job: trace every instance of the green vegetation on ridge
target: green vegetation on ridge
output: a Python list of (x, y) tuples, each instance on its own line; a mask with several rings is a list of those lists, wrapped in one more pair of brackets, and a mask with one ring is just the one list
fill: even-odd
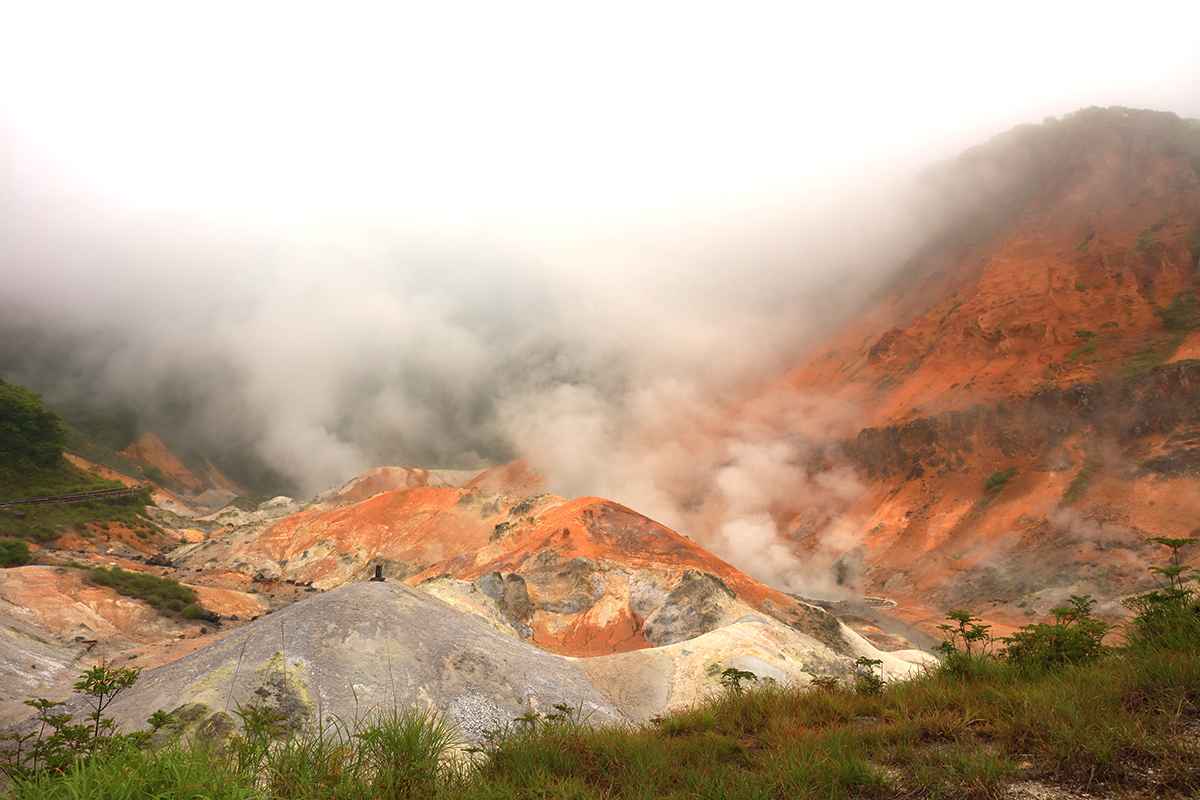
[[(98, 478), (74, 466), (62, 454), (69, 435), (59, 415), (44, 408), (40, 395), (22, 386), (7, 383), (0, 377), (0, 500), (55, 496), (124, 486), (120, 482)], [(25, 505), (9, 507), (0, 517), (0, 536), (35, 542), (53, 541), (69, 528), (83, 532), (90, 522), (106, 527), (113, 523), (123, 524), (145, 535), (159, 529), (145, 517), (145, 506), (151, 501), (147, 493), (136, 497), (93, 501), (74, 504)]]
[(177, 613), (188, 619), (213, 619), (214, 615), (196, 603), (196, 596), (193, 590), (173, 579), (140, 573), (129, 572), (117, 567), (108, 568), (96, 567), (91, 569), (93, 582), (99, 585), (112, 588), (122, 595), (134, 597), (143, 600), (164, 614)]
[(5, 489), (11, 487), (21, 490), (42, 480), (55, 478), (61, 474), (64, 461), (62, 453), (66, 440), (66, 434), (58, 415), (43, 408), (40, 395), (21, 386), (7, 383), (0, 376), (0, 485)]

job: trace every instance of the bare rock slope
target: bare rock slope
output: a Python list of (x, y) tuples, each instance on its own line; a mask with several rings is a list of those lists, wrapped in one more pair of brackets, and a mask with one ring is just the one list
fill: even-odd
[[(458, 611), (431, 596), (400, 583), (367, 581), (343, 587), (291, 605), (187, 656), (143, 674), (138, 684), (110, 706), (115, 719), (132, 730), (159, 708), (175, 712), (181, 726), (204, 735), (220, 735), (237, 727), (237, 710), (258, 703), (284, 714), (292, 728), (302, 728), (323, 716), (360, 717), (376, 709), (414, 707), (437, 710), (455, 724), (464, 738), (471, 740), (526, 713), (545, 713), (559, 703), (577, 709), (599, 724), (645, 719), (670, 707), (689, 704), (717, 688), (723, 663), (788, 680), (801, 680), (810, 673), (846, 672), (850, 657), (841, 656), (807, 636), (765, 618), (747, 618), (695, 640), (659, 649), (592, 659), (572, 659), (548, 653), (498, 632), (478, 617)], [(888, 655), (887, 665), (892, 673), (910, 670), (914, 661)], [(850, 652), (875, 654), (867, 643), (851, 634)]]

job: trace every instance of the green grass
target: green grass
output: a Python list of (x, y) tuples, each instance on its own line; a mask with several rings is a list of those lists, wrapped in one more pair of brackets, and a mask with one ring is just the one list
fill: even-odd
[(1197, 299), (1195, 293), (1190, 290), (1184, 290), (1175, 294), (1167, 307), (1156, 307), (1154, 314), (1162, 320), (1165, 329), (1181, 338), (1185, 336), (1200, 323), (1200, 315), (1197, 308)]
[(91, 569), (93, 583), (111, 588), (123, 595), (143, 600), (165, 615), (179, 614), (188, 619), (205, 619), (211, 615), (197, 603), (194, 591), (173, 579), (126, 571), (117, 566), (112, 568), (96, 567)]
[(271, 715), (245, 709), (246, 730), (215, 749), (177, 743), (157, 750), (117, 746), (63, 774), (47, 774), (17, 784), (11, 796), (25, 799), (70, 797), (173, 798), (472, 798), (571, 797), (575, 798), (728, 797), (790, 798), (927, 797), (999, 798), (1007, 781), (1023, 777), (1101, 793), (1118, 789), (1179, 796), (1200, 790), (1197, 751), (1180, 732), (1200, 719), (1200, 635), (1133, 649), (1079, 666), (1031, 671), (997, 657), (975, 654), (952, 669), (935, 669), (877, 692), (856, 691), (851, 685), (827, 681), (815, 688), (762, 683), (748, 688), (737, 685), (706, 703), (632, 727), (593, 727), (577, 711), (560, 706), (547, 715), (528, 714), (493, 732), (472, 757), (462, 751), (454, 730), (437, 716), (421, 712), (383, 713), (354, 724), (328, 718), (306, 733), (282, 739)]
[(1140, 233), (1135, 245), (1135, 249), (1139, 252), (1146, 252), (1162, 244), (1161, 240), (1157, 237), (1151, 235), (1151, 228)]
[(949, 612), (941, 663), (909, 679), (881, 684), (860, 679), (876, 662), (861, 657), (859, 675), (849, 683), (826, 677), (805, 686), (781, 685), (733, 668), (725, 671), (724, 692), (702, 703), (634, 726), (592, 726), (580, 711), (560, 704), (544, 714), (530, 712), (486, 734), (480, 746), (465, 747), (454, 728), (436, 714), (414, 710), (381, 711), (354, 722), (326, 717), (307, 730), (290, 733), (282, 715), (262, 706), (238, 707), (242, 729), (217, 741), (174, 741), (160, 747), (148, 746), (173, 720), (158, 711), (148, 721), (158, 733), (120, 734), (101, 713), (104, 705), (137, 678), (137, 671), (93, 667), (76, 686), (95, 708), (92, 725), (73, 726), (46, 701), (30, 701), (56, 733), (46, 739), (20, 738), (24, 759), (0, 752), (0, 773), (10, 776), (8, 797), (30, 800), (69, 798), (241, 798), (325, 800), (412, 798), (479, 800), (518, 798), (888, 798), (907, 797), (1002, 798), (1012, 780), (1035, 779), (1062, 790), (1098, 796), (1195, 797), (1200, 790), (1200, 746), (1193, 734), (1200, 721), (1200, 594), (1187, 587), (1198, 574), (1179, 557), (1197, 539), (1152, 539), (1172, 551), (1167, 566), (1150, 568), (1159, 588), (1128, 601), (1135, 614), (1124, 629), (1124, 647), (1101, 646), (1110, 626), (1091, 617), (1092, 598), (1072, 596), (1069, 606), (1053, 610), (1055, 622), (1025, 626), (997, 653), (987, 627), (965, 611)]
[(748, 797), (752, 798), (999, 797), (1007, 780), (1032, 777), (1073, 789), (1104, 793), (1118, 787), (1177, 796), (1200, 790), (1196, 753), (1180, 734), (1181, 726), (1200, 718), (1200, 661), (1194, 648), (1170, 657), (1120, 656), (1083, 667), (1027, 674), (994, 658), (965, 678), (942, 670), (888, 686), (880, 694), (862, 695), (845, 685), (814, 689), (768, 684), (722, 695), (705, 704), (632, 727), (594, 727), (573, 711), (526, 716), (498, 731), (473, 757), (458, 751), (455, 731), (438, 717), (420, 712), (378, 714), (356, 725), (329, 718), (307, 734), (273, 740), (267, 727), (232, 738), (220, 752), (178, 743), (161, 749), (119, 748), (66, 773), (17, 784), (13, 798), (351, 798), (418, 797), (480, 799), (538, 797), (611, 798)]
[(0, 475), (0, 501), (33, 497), (50, 496), (107, 488), (118, 488), (124, 485), (117, 481), (100, 478), (76, 467), (64, 458), (49, 467), (15, 474)]
[[(145, 494), (138, 497), (91, 501), (84, 503), (13, 506), (11, 510), (23, 516), (13, 517), (6, 513), (0, 515), (0, 536), (41, 543), (53, 541), (69, 530), (83, 531), (90, 522), (102, 527), (117, 522), (145, 535), (162, 530), (145, 516), (145, 507), (149, 499)], [(66, 490), (59, 493), (105, 488), (118, 488), (123, 485), (114, 481), (104, 481), (102, 485), (92, 484)]]

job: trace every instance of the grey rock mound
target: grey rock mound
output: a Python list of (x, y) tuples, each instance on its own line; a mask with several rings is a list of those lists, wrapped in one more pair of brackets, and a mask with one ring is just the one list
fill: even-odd
[(392, 582), (364, 582), (339, 588), (278, 611), (184, 658), (143, 674), (137, 684), (114, 702), (110, 710), (126, 730), (137, 729), (154, 710), (181, 711), (195, 730), (219, 733), (235, 727), (237, 708), (259, 703), (286, 715), (289, 727), (299, 729), (323, 716), (361, 717), (377, 709), (414, 707), (442, 711), (468, 740), (479, 740), (484, 730), (496, 727), (528, 712), (543, 713), (562, 703), (579, 709), (595, 722), (616, 722), (628, 719), (604, 694), (594, 687), (578, 664), (501, 635), (486, 623), (406, 585)]

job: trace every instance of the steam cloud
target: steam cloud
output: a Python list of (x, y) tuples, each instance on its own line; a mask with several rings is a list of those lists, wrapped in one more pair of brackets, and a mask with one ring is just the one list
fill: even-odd
[(477, 468), (523, 455), (547, 472), (553, 490), (568, 496), (602, 495), (626, 504), (710, 546), (730, 561), (782, 587), (809, 571), (790, 551), (779, 509), (808, 503), (836, 512), (860, 491), (851, 473), (808, 474), (803, 463), (850, 428), (814, 400), (789, 423), (793, 438), (777, 441), (777, 426), (727, 422), (728, 408), (784, 374), (824, 330), (855, 310), (918, 237), (889, 207), (900, 185), (801, 201), (791, 198), (657, 219), (531, 232), (514, 225), (412, 230), (390, 224), (326, 219), (242, 228), (193, 217), (123, 215), (45, 177), (21, 181), (10, 143), (3, 197), (4, 280), (0, 373), (44, 392), (52, 405), (133, 403), (145, 425), (176, 445), (214, 456), (249, 452), (306, 497), (379, 464)]
[[(695, 539), (750, 574), (783, 589), (828, 592), (828, 564), (856, 544), (857, 521), (843, 516), (865, 489), (833, 455), (835, 444), (856, 432), (857, 410), (824, 403), (819, 396), (792, 396), (785, 407), (754, 395), (797, 364), (810, 347), (857, 310), (947, 213), (967, 213), (946, 196), (984, 197), (1004, 180), (988, 169), (910, 204), (902, 169), (863, 183), (804, 187), (805, 191), (587, 225), (495, 218), (408, 228), (390, 219), (316, 217), (240, 226), (192, 215), (132, 214), (27, 169), (28, 156), (0, 136), (0, 374), (44, 392), (52, 406), (132, 403), (144, 424), (174, 447), (204, 455), (259, 492), (287, 485), (306, 498), (377, 465), (477, 468), (522, 456), (547, 473), (551, 490), (566, 496), (599, 495), (625, 504)], [(1083, 531), (1077, 519), (1056, 523), (1092, 540), (1120, 538), (1120, 531)], [(801, 512), (819, 523), (804, 530), (790, 526)]]

